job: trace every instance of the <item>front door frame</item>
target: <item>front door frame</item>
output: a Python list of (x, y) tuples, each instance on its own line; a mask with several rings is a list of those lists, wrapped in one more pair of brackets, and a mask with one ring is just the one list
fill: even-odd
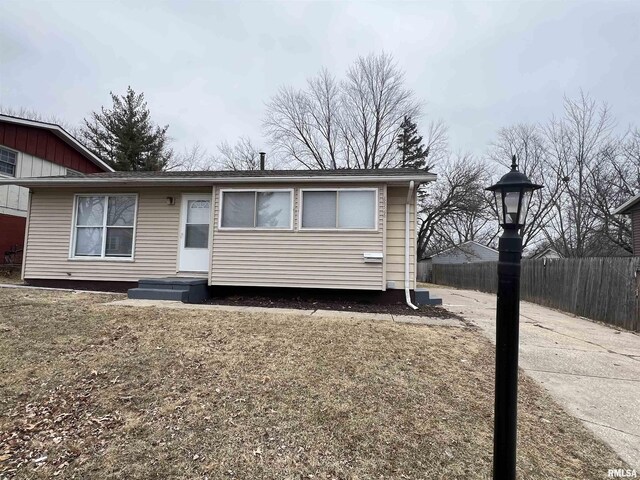
[[(200, 275), (207, 274), (209, 277), (211, 266), (211, 257), (212, 239), (213, 233), (212, 229), (213, 223), (214, 197), (210, 192), (192, 193), (185, 193), (181, 194), (180, 205), (180, 219), (178, 237), (178, 250), (177, 273), (196, 273)], [(209, 213), (209, 220), (208, 239), (206, 251), (206, 265), (202, 265), (202, 269), (196, 270), (192, 268), (183, 267), (182, 263), (185, 259), (185, 249), (184, 245), (186, 234), (187, 206), (189, 200), (207, 200), (210, 202)], [(204, 249), (193, 249), (195, 250), (206, 250)]]

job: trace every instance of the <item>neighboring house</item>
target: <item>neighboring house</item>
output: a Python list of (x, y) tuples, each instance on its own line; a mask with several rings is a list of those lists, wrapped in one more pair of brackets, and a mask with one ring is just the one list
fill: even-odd
[(193, 277), (206, 279), (208, 285), (348, 289), (387, 291), (415, 287), (416, 193), (419, 184), (435, 180), (435, 174), (409, 169), (380, 169), (375, 170), (178, 172), (121, 172), (74, 176), (0, 180), (0, 185), (9, 183), (31, 189), (23, 274), (25, 281), (35, 285), (92, 284), (103, 287), (130, 286), (132, 282), (151, 277)]
[(552, 259), (563, 258), (563, 257), (560, 253), (555, 250), (551, 248), (547, 248), (535, 254), (530, 257), (532, 259)]
[(419, 262), (418, 275), (419, 280), (424, 281), (431, 281), (432, 266), (435, 264), (455, 264), (472, 263), (494, 261), (498, 261), (498, 251), (474, 241), (468, 241), (455, 246), (423, 259)]
[(613, 211), (613, 214), (630, 215), (632, 224), (632, 235), (633, 255), (640, 255), (640, 194), (638, 194)]
[[(109, 172), (113, 170), (91, 153), (72, 136), (58, 125), (19, 118), (0, 114), (0, 180), (82, 173)], [(5, 252), (16, 249), (22, 251), (29, 198), (29, 192), (27, 188), (5, 183), (0, 188), (0, 264), (4, 263)]]
[(498, 251), (475, 241), (468, 241), (438, 253), (430, 257), (432, 264), (451, 264), (472, 263), (494, 261), (498, 261)]

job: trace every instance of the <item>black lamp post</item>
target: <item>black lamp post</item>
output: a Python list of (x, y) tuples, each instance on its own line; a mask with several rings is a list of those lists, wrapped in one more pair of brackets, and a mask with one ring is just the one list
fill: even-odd
[(529, 204), (533, 191), (542, 187), (531, 182), (525, 174), (519, 172), (515, 154), (512, 158), (511, 171), (506, 174), (494, 185), (486, 189), (494, 193), (500, 222), (504, 232), (499, 241), (498, 282), (496, 328), (496, 360), (493, 469), (493, 480), (511, 480), (516, 478), (517, 401), (519, 326), (520, 268), (522, 249), (522, 238), (519, 232), (524, 225)]

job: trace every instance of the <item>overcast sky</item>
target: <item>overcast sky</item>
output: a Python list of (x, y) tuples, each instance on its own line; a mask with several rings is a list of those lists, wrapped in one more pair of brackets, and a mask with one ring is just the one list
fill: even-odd
[(324, 66), (339, 77), (357, 56), (384, 50), (392, 54), (406, 74), (406, 82), (426, 105), (421, 123), (440, 118), (449, 125), (452, 148), (481, 155), (500, 127), (519, 122), (543, 121), (561, 110), (562, 95), (576, 96), (581, 87), (595, 98), (609, 103), (621, 127), (640, 122), (640, 1), (564, 2), (349, 2), (128, 2), (0, 0), (0, 104), (5, 107), (24, 107), (77, 124), (91, 111), (110, 104), (109, 91), (124, 93), (128, 84), (146, 95), (155, 122), (168, 125), (177, 150), (198, 142), (212, 152), (219, 142), (249, 135), (259, 147), (269, 148), (260, 134), (265, 103), (283, 83), (298, 86)]

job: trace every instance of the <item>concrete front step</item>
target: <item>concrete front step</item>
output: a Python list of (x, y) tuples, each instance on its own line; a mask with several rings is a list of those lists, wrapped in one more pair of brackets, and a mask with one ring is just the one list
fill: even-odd
[(189, 291), (187, 290), (166, 289), (154, 288), (134, 288), (128, 290), (128, 298), (133, 299), (158, 300), (165, 300), (187, 302), (189, 299)]
[(138, 288), (130, 289), (128, 293), (129, 298), (134, 299), (181, 301), (185, 303), (203, 303), (208, 297), (208, 292), (207, 279), (201, 278), (187, 278), (176, 277), (172, 278), (151, 278), (138, 280)]
[(141, 279), (137, 282), (140, 288), (156, 288), (163, 289), (186, 290), (194, 286), (207, 286), (207, 279), (203, 278), (177, 278), (155, 278)]
[(433, 306), (442, 305), (442, 298), (431, 297), (429, 291), (424, 288), (415, 288), (415, 301), (417, 305), (429, 305)]

